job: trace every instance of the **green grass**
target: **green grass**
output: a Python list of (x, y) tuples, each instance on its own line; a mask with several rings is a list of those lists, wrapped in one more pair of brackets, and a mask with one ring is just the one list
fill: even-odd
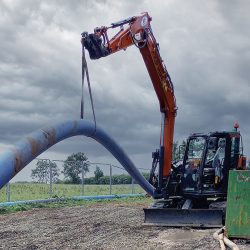
[(44, 208), (53, 208), (64, 207), (69, 206), (67, 207), (78, 206), (94, 206), (99, 204), (103, 204), (110, 203), (118, 205), (135, 206), (141, 206), (145, 207), (149, 205), (152, 201), (152, 199), (148, 197), (130, 197), (126, 198), (107, 199), (101, 200), (77, 200), (67, 199), (63, 201), (59, 202), (43, 203), (39, 203), (23, 204), (14, 206), (4, 207), (0, 207), (0, 215), (3, 214), (15, 213), (16, 212), (25, 211), (37, 208), (41, 209)]
[[(10, 201), (24, 200), (45, 199), (50, 197), (49, 190), (49, 184), (29, 183), (11, 183), (10, 188)], [(78, 196), (81, 195), (81, 185), (61, 184), (53, 184), (53, 192), (52, 197), (61, 197), (66, 198), (74, 196)], [(109, 194), (109, 185), (84, 185), (84, 195), (88, 196), (93, 195), (105, 195)], [(132, 193), (132, 185), (112, 185), (112, 194), (127, 194)], [(0, 190), (0, 202), (6, 202), (7, 198), (6, 197), (6, 186)], [(145, 193), (145, 191), (138, 185), (134, 185), (134, 193)]]

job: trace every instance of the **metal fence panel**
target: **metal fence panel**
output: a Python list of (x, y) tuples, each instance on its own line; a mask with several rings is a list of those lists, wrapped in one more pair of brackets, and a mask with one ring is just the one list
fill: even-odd
[[(83, 169), (79, 175), (80, 179), (80, 183), (76, 184), (66, 184), (63, 173), (64, 167), (64, 161), (59, 160), (41, 159), (36, 159), (33, 170), (35, 169), (39, 160), (48, 163), (49, 167), (44, 173), (45, 177), (42, 179), (37, 178), (32, 181), (8, 183), (5, 187), (0, 190), (0, 202), (23, 200), (30, 200), (54, 198), (65, 198), (75, 196), (111, 195), (114, 194), (142, 194), (146, 192), (127, 174), (123, 167), (113, 165), (109, 163), (95, 163), (89, 162), (89, 172), (85, 173)], [(104, 176), (100, 178), (100, 184), (95, 184), (89, 182), (94, 179), (94, 171), (95, 171), (97, 167), (100, 169)], [(53, 168), (51, 163), (56, 164), (59, 174), (57, 178), (53, 175)], [(140, 169), (141, 172), (147, 173), (150, 170), (144, 169)]]

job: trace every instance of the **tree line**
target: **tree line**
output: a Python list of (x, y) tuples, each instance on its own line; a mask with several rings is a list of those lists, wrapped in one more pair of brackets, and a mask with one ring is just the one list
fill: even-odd
[[(93, 177), (85, 178), (85, 176), (89, 171), (90, 162), (88, 160), (87, 156), (81, 152), (77, 152), (79, 153), (74, 153), (67, 157), (63, 164), (63, 168), (62, 172), (54, 161), (47, 160), (43, 160), (39, 159), (36, 164), (36, 168), (32, 170), (31, 174), (31, 178), (35, 181), (39, 183), (49, 183), (51, 178), (52, 183), (78, 184), (81, 184), (83, 176), (84, 178), (84, 184), (110, 184), (110, 176), (104, 176), (103, 171), (97, 165)], [(111, 180), (113, 185), (120, 184), (131, 184), (132, 180), (131, 176), (127, 174), (121, 174), (119, 175), (113, 175)], [(64, 177), (63, 180), (58, 179), (61, 173)], [(144, 177), (148, 178), (148, 174), (144, 173)]]
[[(130, 175), (126, 174), (121, 174), (117, 175), (112, 175), (111, 178), (112, 185), (125, 184), (131, 184), (132, 182), (132, 178)], [(97, 179), (96, 175), (93, 177), (85, 178), (84, 183), (87, 184), (91, 185), (92, 184), (98, 184), (96, 185), (103, 184), (110, 184), (110, 176), (104, 176), (104, 175), (98, 178)], [(142, 173), (142, 174), (147, 180), (149, 177), (149, 173)], [(137, 183), (135, 182), (134, 182), (135, 184)], [(96, 168), (98, 168), (97, 166)]]

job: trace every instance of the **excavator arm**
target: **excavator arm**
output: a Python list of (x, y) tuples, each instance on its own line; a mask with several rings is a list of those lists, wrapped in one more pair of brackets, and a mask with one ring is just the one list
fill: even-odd
[[(121, 50), (125, 50), (130, 46), (134, 45), (139, 49), (142, 56), (154, 88), (159, 101), (160, 109), (162, 116), (162, 121), (161, 138), (159, 156), (158, 190), (161, 191), (164, 185), (164, 180), (167, 180), (171, 172), (173, 138), (175, 117), (177, 108), (174, 94), (174, 90), (172, 82), (164, 63), (159, 52), (159, 46), (153, 34), (150, 24), (152, 19), (147, 13), (143, 13), (142, 15), (129, 18), (116, 23), (112, 23), (110, 27), (105, 27), (103, 26), (95, 29), (93, 34), (82, 33), (82, 42), (84, 46), (88, 51), (91, 59), (98, 59), (115, 53)], [(107, 33), (108, 29), (120, 27), (120, 31), (113, 37), (109, 40)], [(125, 24), (127, 27), (123, 28)]]

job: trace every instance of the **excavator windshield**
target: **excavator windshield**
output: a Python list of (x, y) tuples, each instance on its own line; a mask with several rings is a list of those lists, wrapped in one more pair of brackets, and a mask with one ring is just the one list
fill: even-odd
[(189, 141), (188, 154), (188, 158), (189, 162), (190, 160), (197, 161), (201, 160), (203, 154), (204, 148), (206, 141), (204, 137), (197, 137), (195, 138), (194, 138)]

